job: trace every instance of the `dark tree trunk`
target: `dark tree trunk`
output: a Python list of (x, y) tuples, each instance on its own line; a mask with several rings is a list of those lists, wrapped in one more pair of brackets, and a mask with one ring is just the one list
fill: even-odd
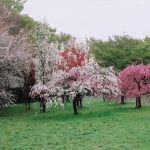
[(78, 108), (82, 108), (82, 95), (80, 93), (76, 95), (77, 100), (75, 101), (77, 101), (76, 104), (78, 107)]
[[(136, 108), (141, 108), (142, 107), (141, 104), (141, 96), (137, 96), (136, 99)], [(140, 81), (137, 81), (136, 77), (135, 79), (134, 79), (137, 84), (139, 92), (141, 91)]]
[(46, 105), (44, 100), (43, 103), (43, 110), (41, 111), (46, 112)]
[(64, 95), (60, 96), (62, 97), (62, 101), (64, 104)]
[(29, 110), (30, 110), (30, 101), (28, 96), (26, 100), (25, 99), (26, 111)]
[(66, 99), (68, 103), (69, 101), (69, 95), (66, 95)]
[(24, 103), (26, 107), (26, 111), (30, 110), (30, 105), (29, 92), (25, 89), (23, 94), (24, 96)]
[(104, 93), (103, 96), (103, 101), (105, 102), (108, 96), (108, 94)]
[(141, 98), (142, 97), (138, 96), (136, 98), (136, 108), (141, 108), (142, 107), (141, 102)]
[(103, 99), (104, 103), (106, 99), (106, 95), (104, 94), (103, 94)]
[(46, 107), (45, 100), (46, 99), (42, 98), (40, 100), (40, 112), (46, 112)]
[(125, 104), (125, 101), (124, 103), (125, 96), (123, 95), (121, 95), (121, 104)]
[(74, 114), (75, 114), (79, 113), (77, 111), (76, 103), (77, 105), (77, 95), (73, 100), (73, 104)]

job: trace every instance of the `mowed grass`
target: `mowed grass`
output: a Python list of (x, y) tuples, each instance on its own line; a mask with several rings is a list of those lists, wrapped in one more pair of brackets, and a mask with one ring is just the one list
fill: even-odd
[(126, 102), (126, 104), (122, 105), (113, 101), (108, 103), (104, 102), (93, 97), (89, 97), (84, 99), (82, 109), (78, 109), (79, 113), (78, 115), (74, 115), (73, 112), (72, 103), (67, 103), (66, 107), (62, 110), (61, 108), (53, 108), (49, 109), (46, 113), (39, 113), (38, 104), (31, 104), (31, 111), (25, 111), (25, 106), (21, 104), (14, 106), (7, 107), (6, 109), (0, 111), (0, 150), (125, 150), (150, 150), (150, 103), (142, 103), (143, 107), (140, 109), (135, 109), (135, 102)]

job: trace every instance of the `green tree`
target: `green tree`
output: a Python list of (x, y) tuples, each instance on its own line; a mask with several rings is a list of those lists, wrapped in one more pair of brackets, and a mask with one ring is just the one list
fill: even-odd
[(67, 46), (68, 43), (72, 38), (73, 42), (76, 38), (69, 34), (68, 34), (61, 32), (60, 33), (55, 35), (55, 39), (58, 43), (58, 49), (62, 48), (61, 47), (61, 45)]
[(140, 45), (136, 47), (133, 55), (136, 57), (134, 58), (136, 62), (138, 60), (141, 60), (137, 62), (139, 65), (139, 62), (144, 63), (142, 64), (146, 64), (145, 65), (150, 63), (150, 39), (149, 41), (145, 41), (140, 44)]
[(56, 40), (60, 43), (66, 44), (71, 38), (74, 38), (72, 35), (61, 32), (59, 32), (61, 33), (56, 35)]
[(54, 42), (55, 43), (57, 38), (56, 35), (56, 28), (49, 27), (51, 28), (49, 30), (51, 34), (50, 38), (50, 42)]
[(31, 29), (36, 25), (36, 21), (27, 15), (22, 15), (20, 16), (20, 20), (19, 24), (20, 28), (24, 28), (27, 27), (27, 29)]
[(93, 38), (91, 38), (88, 40), (87, 40), (90, 46), (90, 52), (93, 53), (98, 61), (102, 61), (102, 64), (107, 67), (112, 66), (114, 66), (117, 70), (121, 70), (125, 68), (128, 64), (130, 64), (135, 63), (133, 62), (139, 63), (143, 62), (145, 64), (150, 63), (150, 41), (147, 37), (145, 40), (137, 39), (131, 37), (127, 35), (121, 36), (114, 35), (111, 39), (111, 36), (108, 40), (108, 41), (97, 40)]
[(11, 12), (9, 16), (9, 17), (6, 18), (8, 24), (11, 24), (13, 21), (15, 26), (11, 27), (10, 29), (10, 33), (13, 34), (18, 34), (21, 28), (28, 29), (28, 30), (33, 29), (34, 25), (35, 27), (36, 21), (27, 15), (21, 15), (20, 12), (23, 8), (23, 4), (27, 1), (25, 0), (0, 0), (0, 13), (3, 13), (4, 10), (6, 10), (10, 12)]
[(3, 5), (5, 5), (6, 8), (11, 11), (17, 13), (19, 13), (23, 10), (24, 6), (23, 7), (24, 3), (28, 0), (0, 0), (0, 4)]

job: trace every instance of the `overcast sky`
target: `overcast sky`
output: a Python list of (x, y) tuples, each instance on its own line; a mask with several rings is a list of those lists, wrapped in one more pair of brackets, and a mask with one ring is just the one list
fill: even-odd
[(23, 14), (27, 14), (36, 20), (41, 21), (45, 17), (50, 26), (57, 29), (57, 33), (61, 31), (65, 33), (68, 33), (82, 40), (86, 37), (93, 37), (104, 40), (107, 40), (109, 36), (116, 35), (121, 35), (128, 34), (133, 37), (138, 38), (143, 38), (146, 36), (150, 36), (150, 0), (28, 0), (24, 6)]

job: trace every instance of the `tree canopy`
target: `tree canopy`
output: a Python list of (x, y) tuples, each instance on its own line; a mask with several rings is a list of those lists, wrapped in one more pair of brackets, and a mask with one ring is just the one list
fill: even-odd
[(17, 13), (19, 13), (23, 10), (24, 6), (23, 7), (24, 3), (28, 0), (0, 0), (0, 4), (5, 6), (6, 8), (12, 12)]
[(111, 36), (108, 41), (97, 40), (93, 38), (90, 38), (88, 41), (90, 46), (90, 50), (92, 54), (93, 53), (98, 61), (102, 61), (102, 64), (105, 66), (113, 66), (116, 68), (114, 69), (120, 70), (124, 69), (128, 64), (132, 64), (134, 62), (139, 63), (144, 62), (142, 63), (146, 64), (150, 63), (150, 42), (148, 39), (142, 40), (133, 38), (128, 35), (120, 36), (114, 35), (111, 39)]

